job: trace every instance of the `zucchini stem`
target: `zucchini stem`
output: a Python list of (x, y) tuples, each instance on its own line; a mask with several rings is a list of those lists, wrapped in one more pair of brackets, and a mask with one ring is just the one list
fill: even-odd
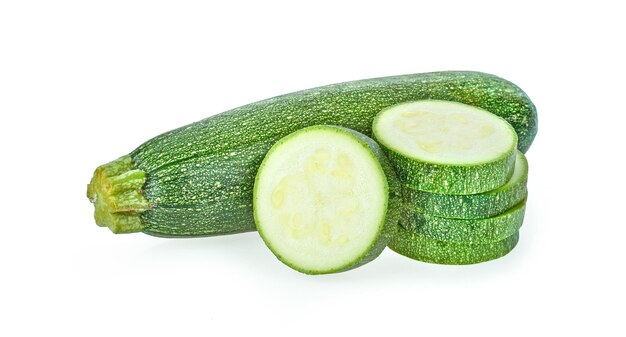
[(131, 156), (127, 155), (108, 163), (100, 166), (96, 169), (87, 189), (87, 196), (95, 207), (94, 217), (97, 224), (103, 227), (108, 227), (114, 234), (140, 232), (145, 228), (139, 215), (152, 207), (143, 194), (142, 188), (146, 180), (146, 171), (135, 169)]

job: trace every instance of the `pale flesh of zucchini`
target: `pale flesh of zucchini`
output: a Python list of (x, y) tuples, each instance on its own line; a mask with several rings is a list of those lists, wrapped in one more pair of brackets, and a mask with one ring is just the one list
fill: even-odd
[(278, 258), (293, 268), (306, 273), (323, 273), (340, 271), (357, 263), (366, 255), (380, 235), (384, 223), (388, 198), (388, 188), (386, 178), (375, 154), (353, 135), (341, 129), (327, 126), (318, 126), (301, 130), (283, 139), (270, 150), (259, 170), (254, 189), (254, 207), (257, 229), (268, 246)]
[(408, 157), (434, 163), (453, 165), (489, 162), (516, 147), (516, 138), (511, 135), (515, 132), (505, 120), (478, 108), (454, 102), (430, 100), (425, 100), (400, 105), (388, 110), (378, 121), (378, 135), (384, 138), (387, 145)]

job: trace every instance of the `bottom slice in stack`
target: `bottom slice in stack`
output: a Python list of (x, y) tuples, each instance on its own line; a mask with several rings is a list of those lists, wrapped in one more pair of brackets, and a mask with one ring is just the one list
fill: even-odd
[[(404, 197), (405, 205), (396, 234), (388, 246), (397, 253), (419, 261), (442, 264), (474, 264), (499, 258), (509, 253), (516, 245), (519, 239), (519, 231), (524, 220), (527, 192), (526, 186), (528, 171), (528, 164), (523, 154), (518, 152), (513, 175), (508, 183), (497, 189), (479, 194), (469, 195), (437, 194), (405, 188)], [(500, 214), (494, 214), (494, 210), (499, 210)]]
[(511, 251), (517, 244), (519, 237), (519, 231), (509, 237), (499, 241), (488, 243), (458, 243), (435, 240), (413, 231), (408, 230), (398, 224), (397, 232), (388, 246), (392, 250), (400, 254), (419, 261), (442, 264), (452, 264), (456, 265), (467, 264), (472, 264), (496, 259), (505, 255)]

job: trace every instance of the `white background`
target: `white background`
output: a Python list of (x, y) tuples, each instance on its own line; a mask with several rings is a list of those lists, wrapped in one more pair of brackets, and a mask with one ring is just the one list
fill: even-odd
[[(625, 208), (624, 158), (625, 22), (617, 1), (517, 3), (470, 1), (456, 3), (440, 1), (396, 3), (288, 2), (128, 1), (1, 1), (0, 6), (0, 199), (0, 336), (47, 336), (304, 335), (512, 335), (624, 335), (625, 293), (624, 260)], [(413, 261), (387, 250), (371, 264), (345, 273), (313, 277), (294, 272), (277, 261), (255, 233), (222, 237), (176, 240), (155, 238), (143, 234), (117, 235), (95, 225), (85, 191), (94, 167), (124, 154), (159, 133), (250, 102), (301, 89), (350, 80), (439, 70), (477, 70), (499, 75), (523, 87), (539, 108), (539, 133), (527, 155), (531, 167), (527, 215), (518, 247), (503, 259), (472, 266), (438, 266)]]

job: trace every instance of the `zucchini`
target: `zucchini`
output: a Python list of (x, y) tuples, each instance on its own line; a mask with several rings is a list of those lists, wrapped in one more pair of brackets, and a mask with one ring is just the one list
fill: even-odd
[(505, 239), (500, 241), (488, 243), (471, 243), (473, 244), (448, 242), (435, 240), (414, 232), (408, 230), (398, 225), (397, 231), (390, 242), (389, 247), (392, 250), (404, 256), (420, 261), (439, 264), (462, 265), (479, 263), (499, 258), (507, 254), (517, 245), (519, 238), (519, 231)]
[(255, 230), (252, 209), (252, 192), (255, 174), (265, 154), (276, 141), (290, 133), (304, 127), (319, 124), (334, 124), (350, 128), (370, 136), (373, 117), (382, 109), (398, 103), (423, 99), (438, 99), (462, 102), (483, 108), (505, 118), (515, 127), (520, 139), (519, 147), (523, 152), (530, 146), (538, 127), (535, 107), (526, 95), (512, 83), (492, 75), (473, 72), (456, 72), (452, 71), (379, 78), (331, 85), (289, 94), (246, 105), (162, 134), (144, 143), (127, 155), (97, 168), (88, 189), (88, 197), (94, 203), (96, 224), (110, 228), (115, 233), (143, 232), (152, 235), (170, 237), (207, 236)]
[(305, 128), (284, 137), (271, 148), (260, 166), (255, 181), (253, 197), (254, 216), (258, 232), (266, 244), (279, 260), (294, 269), (307, 274), (319, 274), (339, 272), (354, 268), (372, 260), (380, 254), (386, 246), (398, 221), (398, 212), (401, 206), (400, 185), (393, 170), (375, 142), (362, 134), (340, 127), (322, 125)]
[(413, 102), (402, 103), (388, 108), (380, 112), (373, 121), (373, 136), (385, 150), (400, 179), (406, 184), (416, 189), (429, 192), (449, 194), (473, 194), (488, 191), (502, 186), (510, 179), (513, 172), (517, 143), (517, 133), (506, 120), (479, 108), (456, 102), (436, 100), (422, 100)]
[(406, 207), (422, 213), (426, 213), (440, 217), (460, 219), (482, 219), (491, 217), (502, 213), (516, 205), (526, 198), (527, 192), (528, 163), (524, 155), (518, 150), (516, 157), (514, 171), (510, 180), (503, 186), (493, 190), (482, 193), (469, 195), (443, 194), (426, 192), (407, 187), (403, 188), (402, 192)]
[(506, 212), (490, 218), (480, 219), (453, 219), (440, 217), (425, 213), (418, 212), (405, 208), (400, 223), (405, 228), (410, 231), (413, 231), (431, 239), (442, 241), (464, 243), (485, 243), (503, 240), (519, 230), (523, 222), (526, 203), (524, 199), (523, 201)]

